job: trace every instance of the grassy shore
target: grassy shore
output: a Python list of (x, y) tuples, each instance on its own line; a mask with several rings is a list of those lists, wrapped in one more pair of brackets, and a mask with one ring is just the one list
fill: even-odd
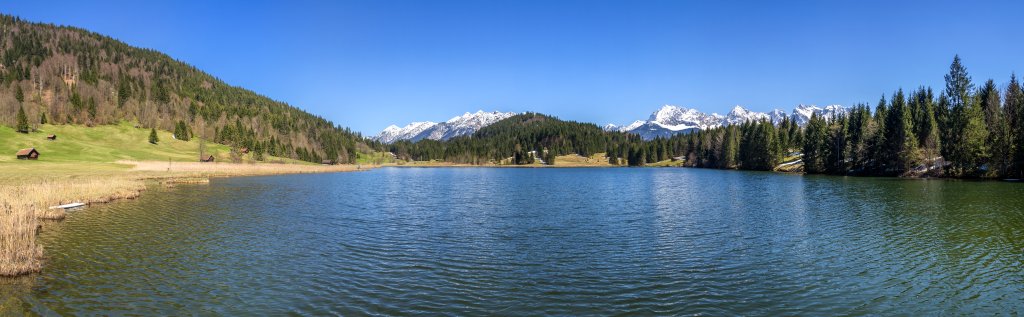
[[(44, 260), (43, 246), (38, 245), (35, 238), (40, 228), (40, 222), (64, 219), (65, 210), (48, 207), (76, 202), (94, 204), (138, 197), (149, 186), (159, 184), (172, 185), (178, 183), (206, 183), (210, 177), (216, 177), (357, 171), (368, 167), (353, 165), (321, 165), (268, 156), (266, 160), (274, 163), (254, 162), (248, 154), (237, 158), (240, 163), (201, 163), (196, 161), (199, 156), (199, 140), (186, 141), (176, 140), (167, 132), (159, 132), (160, 143), (148, 144), (149, 130), (135, 127), (127, 122), (117, 125), (90, 127), (66, 125), (41, 125), (36, 132), (25, 134), (17, 133), (8, 127), (0, 127), (0, 185), (0, 276), (12, 276), (36, 272), (42, 269)], [(206, 152), (215, 155), (218, 161), (230, 161), (230, 148), (221, 144), (205, 143)], [(17, 149), (35, 147), (41, 154), (38, 160), (17, 160), (14, 155)], [(45, 140), (48, 134), (57, 134), (57, 141)]]

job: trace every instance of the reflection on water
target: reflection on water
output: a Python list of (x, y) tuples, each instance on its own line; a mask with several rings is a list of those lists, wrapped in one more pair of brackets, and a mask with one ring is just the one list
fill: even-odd
[(172, 190), (155, 189), (137, 200), (93, 207), (72, 214), (63, 222), (46, 224), (42, 237), (49, 259), (42, 275), (3, 280), (1, 311), (69, 314), (226, 315), (253, 314), (518, 315), (709, 314), (713, 315), (842, 314), (969, 314), (1020, 313), (1024, 283), (1021, 263), (1024, 246), (1024, 185), (994, 182), (920, 181), (868, 178), (822, 177), (692, 169), (414, 169), (386, 168), (369, 172), (218, 179), (207, 185), (184, 185)]

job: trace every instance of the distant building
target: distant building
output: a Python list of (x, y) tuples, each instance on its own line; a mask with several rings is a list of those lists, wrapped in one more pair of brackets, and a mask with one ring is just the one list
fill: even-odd
[(52, 141), (55, 140), (56, 140), (57, 136), (55, 134), (51, 134), (47, 136), (47, 139)]
[(215, 159), (213, 155), (207, 155), (209, 156), (201, 157), (200, 160), (202, 162), (214, 162)]
[(335, 163), (335, 161), (333, 160), (322, 160), (322, 165), (334, 165)]
[(37, 160), (40, 154), (36, 149), (32, 148), (28, 148), (18, 151), (16, 154), (17, 159), (26, 160)]

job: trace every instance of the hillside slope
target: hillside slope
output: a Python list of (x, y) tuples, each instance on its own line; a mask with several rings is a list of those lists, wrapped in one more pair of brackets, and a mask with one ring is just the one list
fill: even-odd
[[(38, 161), (43, 162), (94, 163), (109, 163), (121, 160), (148, 161), (175, 161), (196, 162), (199, 157), (200, 141), (196, 139), (185, 141), (174, 139), (171, 133), (162, 131), (158, 132), (159, 143), (153, 144), (148, 143), (149, 129), (137, 128), (127, 123), (90, 127), (71, 125), (40, 125), (37, 131), (28, 134), (18, 133), (8, 127), (0, 127), (0, 147), (7, 152), (0, 153), (0, 164), (22, 164), (26, 161), (16, 161), (15, 150), (26, 148), (36, 148), (41, 154)], [(225, 145), (210, 143), (205, 143), (205, 154), (214, 155), (218, 162), (231, 162), (231, 148)], [(252, 161), (252, 153), (248, 155), (239, 155), (239, 160)], [(294, 160), (268, 157), (264, 161), (292, 161)], [(54, 134), (58, 137), (53, 141), (45, 139), (48, 134)]]
[(249, 90), (231, 86), (206, 73), (157, 51), (133, 47), (109, 37), (77, 28), (29, 22), (7, 15), (0, 15), (0, 125), (15, 127), (19, 108), (24, 108), (31, 128), (38, 128), (41, 123), (59, 124), (106, 125), (123, 121), (140, 122), (143, 127), (171, 131), (180, 125), (186, 125), (193, 135), (231, 146), (258, 149), (271, 155), (318, 162), (322, 159), (334, 159), (341, 162), (354, 162), (359, 152), (372, 152), (362, 136), (322, 118), (281, 102), (272, 100)]

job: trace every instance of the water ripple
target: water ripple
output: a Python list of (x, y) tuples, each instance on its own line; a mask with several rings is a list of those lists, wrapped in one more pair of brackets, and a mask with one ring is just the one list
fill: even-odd
[(71, 214), (65, 222), (48, 224), (42, 235), (49, 257), (46, 271), (15, 291), (30, 311), (93, 315), (149, 314), (168, 315), (594, 315), (607, 316), (664, 315), (852, 315), (1018, 314), (1024, 305), (1019, 295), (1024, 289), (1024, 189), (1017, 184), (824, 177), (680, 169), (389, 169), (358, 173), (217, 179), (209, 185), (182, 185), (173, 190), (155, 189), (138, 200), (94, 207)]

